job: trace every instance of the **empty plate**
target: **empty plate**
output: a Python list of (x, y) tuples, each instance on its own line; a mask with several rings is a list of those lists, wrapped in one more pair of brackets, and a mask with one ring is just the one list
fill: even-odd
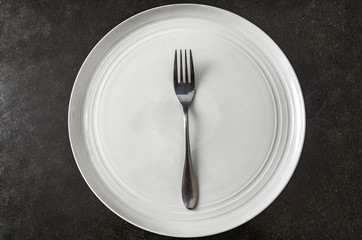
[[(85, 180), (96, 196), (117, 215), (136, 226), (159, 234), (182, 237), (195, 237), (219, 233), (243, 224), (264, 210), (281, 192), (291, 177), (298, 162), (304, 140), (305, 126), (305, 114), (303, 98), (297, 78), (291, 65), (281, 50), (264, 32), (243, 18), (227, 11), (210, 6), (190, 4), (178, 4), (160, 7), (143, 12), (123, 22), (107, 34), (93, 49), (82, 66), (75, 82), (70, 101), (69, 114), (69, 134), (74, 155), (78, 166)], [(173, 59), (175, 49), (192, 49), (196, 76), (196, 93), (189, 112), (191, 151), (199, 188), (199, 201), (197, 207), (190, 211), (184, 207), (181, 196), (181, 181), (184, 157), (183, 113), (173, 90)]]

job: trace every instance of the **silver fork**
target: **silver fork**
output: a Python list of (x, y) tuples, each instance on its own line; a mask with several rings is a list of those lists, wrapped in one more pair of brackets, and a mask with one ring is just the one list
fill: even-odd
[(175, 50), (174, 63), (174, 87), (176, 95), (183, 109), (184, 117), (185, 150), (185, 159), (183, 172), (182, 179), (182, 197), (184, 204), (187, 209), (193, 209), (196, 205), (198, 198), (198, 189), (197, 184), (194, 173), (192, 167), (191, 153), (190, 151), (188, 110), (193, 98), (195, 90), (195, 79), (193, 62), (191, 49), (189, 52), (190, 77), (189, 79), (187, 56), (187, 50), (184, 51), (184, 62), (182, 55), (182, 50), (179, 51), (180, 54), (179, 59), (180, 61), (178, 65), (177, 49)]

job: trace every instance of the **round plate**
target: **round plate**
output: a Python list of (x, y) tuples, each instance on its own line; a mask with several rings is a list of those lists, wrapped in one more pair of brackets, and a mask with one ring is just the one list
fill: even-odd
[[(265, 33), (243, 18), (224, 10), (204, 5), (181, 4), (160, 7), (143, 12), (118, 25), (101, 40), (90, 53), (80, 70), (74, 85), (69, 108), (69, 134), (75, 159), (84, 178), (97, 197), (112, 211), (129, 222), (146, 230), (165, 235), (183, 237), (205, 236), (222, 232), (244, 223), (258, 214), (270, 204), (284, 188), (293, 173), (298, 161), (304, 140), (305, 126), (304, 104), (299, 84), (292, 67), (280, 49)], [(191, 151), (199, 188), (199, 201), (196, 209), (189, 211), (183, 205), (181, 194), (181, 183), (184, 155), (183, 114), (173, 89), (173, 62), (175, 49), (192, 49), (196, 76), (196, 92), (190, 111), (190, 131)]]

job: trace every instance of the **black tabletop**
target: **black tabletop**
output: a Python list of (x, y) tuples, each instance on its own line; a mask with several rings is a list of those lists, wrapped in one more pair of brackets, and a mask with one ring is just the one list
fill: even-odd
[[(80, 174), (73, 157), (68, 136), (67, 118), (68, 104), (72, 87), (78, 71), (89, 52), (104, 35), (119, 23), (137, 13), (154, 7), (177, 2), (160, 0), (142, 1), (80, 1), (74, 0), (52, 1), (44, 0), (34, 1), (0, 1), (0, 239), (170, 239), (140, 229), (122, 220), (105, 207), (90, 190)], [(279, 46), (291, 62), (299, 79), (305, 100), (307, 125), (304, 147), (296, 171), (282, 193), (267, 209), (250, 221), (232, 230), (204, 239), (360, 239), (362, 226), (361, 215), (362, 211), (361, 110), (361, 77), (362, 7), (360, 0), (325, 0), (221, 1), (209, 1), (197, 2), (226, 9), (247, 19), (267, 33)]]

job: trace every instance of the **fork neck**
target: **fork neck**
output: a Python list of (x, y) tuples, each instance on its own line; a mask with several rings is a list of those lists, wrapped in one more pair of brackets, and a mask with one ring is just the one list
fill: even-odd
[(183, 105), (182, 108), (183, 106), (184, 120), (186, 127), (188, 127), (188, 110), (189, 106), (187, 105)]
[(185, 116), (188, 116), (188, 112), (189, 106), (186, 104), (182, 104), (183, 111)]

